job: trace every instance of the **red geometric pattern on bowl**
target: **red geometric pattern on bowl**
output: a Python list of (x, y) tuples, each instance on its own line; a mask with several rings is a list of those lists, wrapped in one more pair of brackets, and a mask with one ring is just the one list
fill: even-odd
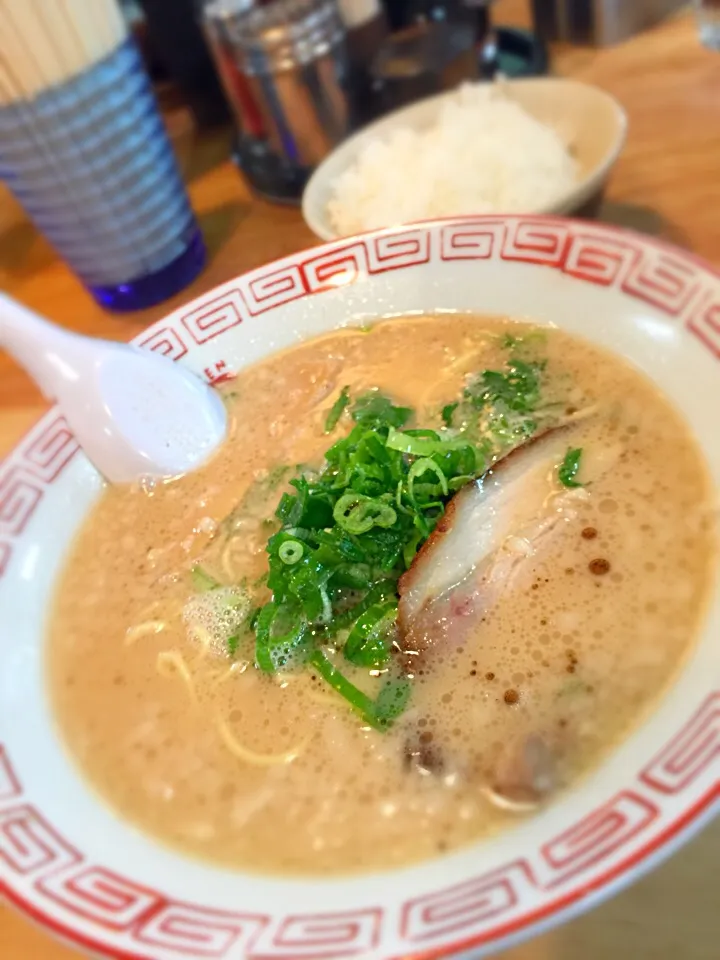
[(674, 316), (680, 314), (697, 293), (701, 283), (700, 272), (694, 264), (668, 253), (659, 252), (653, 257), (637, 259), (630, 269), (623, 283), (622, 287), (625, 292), (640, 298)]
[(595, 232), (586, 233), (575, 234), (565, 259), (564, 272), (580, 279), (604, 286), (611, 286), (627, 273), (642, 257), (636, 244), (627, 241), (624, 237), (610, 238), (598, 238)]
[[(370, 246), (366, 240), (360, 239), (353, 242), (334, 246), (329, 250), (319, 253), (314, 252), (300, 264), (307, 285), (308, 293), (317, 293), (352, 284), (369, 272), (369, 250)], [(391, 256), (385, 262), (391, 261)]]
[(75, 862), (69, 870), (53, 871), (50, 875), (36, 883), (36, 887), (57, 905), (85, 918), (106, 929), (117, 930), (129, 929), (161, 905), (161, 901), (157, 893), (131, 882), (104, 868)]
[(196, 344), (201, 345), (213, 339), (222, 333), (242, 322), (246, 315), (241, 295), (238, 290), (229, 290), (221, 295), (206, 302), (182, 317), (182, 323)]
[(246, 278), (241, 278), (239, 282), (239, 291), (250, 316), (255, 316), (304, 296), (309, 292), (300, 266), (295, 264), (288, 264), (278, 269), (269, 271), (259, 276), (252, 274)]
[(673, 796), (680, 793), (692, 783), (720, 757), (720, 693), (711, 697), (704, 703), (686, 726), (651, 762), (641, 774), (642, 781), (660, 793)]
[(51, 868), (53, 872), (58, 869), (80, 862), (84, 858), (77, 850), (66, 842), (33, 806), (26, 804), (19, 804), (0, 811), (0, 859), (4, 861), (11, 871), (23, 877), (41, 874)]
[(469, 218), (463, 222), (450, 224), (440, 229), (440, 257), (442, 261), (461, 260), (490, 259), (500, 256), (506, 232), (506, 223), (505, 219), (483, 218), (475, 219)]
[(51, 483), (79, 449), (78, 444), (70, 430), (64, 417), (58, 415), (55, 419), (50, 421), (47, 426), (32, 442), (25, 451), (24, 460), (29, 470), (46, 483)]
[(372, 909), (322, 914), (292, 915), (284, 918), (278, 926), (269, 927), (252, 950), (253, 960), (317, 960), (332, 960), (343, 957), (363, 957), (377, 946), (380, 940), (384, 912), (380, 907)]
[(137, 939), (139, 943), (154, 947), (161, 947), (166, 954), (196, 958), (221, 958), (231, 955), (235, 957), (252, 957), (258, 937), (271, 921), (264, 916), (216, 910), (182, 902), (164, 902), (157, 911), (150, 914), (137, 930)]
[(552, 888), (564, 885), (568, 880), (586, 872), (600, 864), (616, 851), (646, 829), (659, 814), (658, 806), (636, 792), (623, 791), (610, 801), (597, 809), (541, 848), (541, 855), (549, 869), (546, 873), (545, 888)]
[(501, 868), (441, 891), (408, 901), (403, 908), (401, 920), (402, 937), (409, 943), (420, 945), (427, 940), (464, 933), (468, 929), (490, 924), (498, 921), (516, 909), (522, 902), (526, 893), (537, 888), (536, 878), (528, 861), (518, 860)]
[[(379, 905), (353, 910), (291, 915), (216, 910), (208, 905), (178, 901), (108, 869), (65, 840), (26, 795), (4, 746), (0, 742), (0, 892), (41, 922), (88, 950), (141, 960), (189, 957), (261, 960), (361, 957), (392, 942), (417, 957), (438, 957), (499, 940), (557, 912), (622, 875), (625, 870), (653, 854), (712, 803), (720, 790), (720, 691), (710, 695), (694, 715), (625, 790), (527, 856), (460, 883), (406, 900), (398, 915)], [(233, 326), (300, 297), (354, 283), (366, 273), (412, 268), (434, 261), (498, 259), (549, 268), (585, 282), (618, 289), (679, 320), (713, 356), (720, 357), (720, 294), (714, 272), (691, 257), (610, 227), (541, 217), (486, 217), (420, 225), (320, 247), (256, 271), (209, 297), (172, 321), (161, 321), (138, 338), (140, 344), (178, 360)], [(48, 485), (58, 479), (78, 449), (62, 418), (51, 410), (0, 467), (0, 577), (12, 560), (11, 549), (30, 521)], [(677, 813), (677, 797), (693, 789), (692, 809)], [(211, 380), (224, 372), (215, 363), (206, 373)]]
[(35, 476), (22, 468), (10, 465), (4, 468), (0, 473), (0, 534), (9, 537), (17, 537), (23, 532), (43, 494), (42, 485), (36, 480)]
[(427, 230), (418, 229), (414, 230), (406, 230), (401, 233), (375, 237), (367, 244), (368, 258), (368, 266), (371, 273), (381, 273), (388, 270), (404, 269), (413, 266), (429, 262), (431, 254), (431, 235)]
[(524, 262), (558, 268), (563, 264), (569, 246), (572, 240), (572, 228), (568, 222), (538, 218), (530, 219), (485, 217), (476, 219), (469, 219), (441, 228), (441, 260), (483, 259), (498, 259)]
[(707, 292), (700, 299), (696, 309), (688, 322), (688, 327), (716, 357), (720, 358), (720, 294)]
[(157, 352), (176, 361), (187, 354), (188, 348), (180, 332), (169, 326), (156, 325), (150, 332), (140, 336), (137, 341), (138, 345), (144, 347), (150, 351)]
[(563, 264), (572, 240), (572, 232), (569, 224), (558, 221), (531, 221), (515, 220), (508, 223), (501, 254), (501, 259), (520, 261), (557, 268)]
[(0, 578), (6, 570), (11, 558), (13, 541), (20, 536), (31, 518), (42, 498), (46, 487), (55, 481), (70, 462), (79, 449), (77, 442), (70, 432), (65, 419), (53, 409), (35, 426), (6, 460), (0, 463)]

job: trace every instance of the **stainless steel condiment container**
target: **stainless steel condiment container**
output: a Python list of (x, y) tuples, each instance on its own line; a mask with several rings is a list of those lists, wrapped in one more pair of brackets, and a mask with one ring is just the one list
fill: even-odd
[[(238, 153), (241, 166), (257, 190), (280, 199), (298, 199), (308, 174), (350, 130), (350, 108), (346, 35), (335, 0), (278, 0), (266, 6), (247, 8), (247, 0), (213, 0), (203, 10), (206, 31), (240, 127)], [(278, 177), (285, 185), (268, 183)]]
[(262, 136), (257, 112), (248, 91), (246, 82), (238, 67), (232, 44), (228, 34), (228, 26), (237, 18), (247, 15), (255, 6), (255, 0), (204, 0), (200, 5), (201, 24), (209, 50), (228, 101), (239, 129), (247, 130), (254, 135)]

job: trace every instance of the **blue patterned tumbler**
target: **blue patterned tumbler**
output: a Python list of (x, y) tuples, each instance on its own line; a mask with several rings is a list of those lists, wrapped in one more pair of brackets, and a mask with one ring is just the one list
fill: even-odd
[(194, 280), (205, 262), (205, 248), (138, 52), (114, 0), (67, 0), (61, 5), (38, 0), (2, 0), (0, 14), (0, 175), (37, 226), (102, 305), (117, 311), (140, 309), (167, 298)]

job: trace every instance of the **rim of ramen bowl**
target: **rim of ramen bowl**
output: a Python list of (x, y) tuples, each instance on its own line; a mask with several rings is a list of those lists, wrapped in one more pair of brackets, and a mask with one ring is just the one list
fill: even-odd
[[(121, 936), (131, 927), (107, 924), (94, 934), (90, 917), (70, 905), (71, 923), (57, 916), (56, 904), (45, 900), (41, 882), (58, 871), (41, 872), (29, 895), (2, 860), (12, 863), (14, 844), (35, 843), (38, 851), (52, 849), (52, 839), (39, 837), (32, 823), (14, 833), (12, 814), (30, 809), (0, 734), (0, 894), (37, 922), (69, 942), (103, 955), (141, 960), (190, 955), (187, 945), (195, 937), (197, 956), (270, 958), (402, 957), (426, 960), (503, 949), (581, 912), (621, 889), (663, 860), (710, 819), (720, 797), (720, 778), (710, 769), (720, 754), (715, 727), (720, 716), (720, 690), (713, 689), (702, 699), (699, 694), (683, 726), (670, 726), (670, 737), (653, 745), (649, 761), (617, 781), (617, 798), (590, 811), (575, 826), (543, 847), (547, 863), (570, 857), (600, 816), (600, 828), (618, 831), (620, 848), (626, 844), (629, 853), (619, 856), (617, 847), (575, 875), (567, 886), (528, 909), (522, 906), (523, 889), (510, 874), (495, 869), (495, 878), (469, 871), (466, 879), (407, 901), (398, 895), (396, 926), (384, 933), (376, 923), (372, 940), (352, 941), (361, 922), (352, 911), (280, 918), (271, 947), (240, 953), (234, 938), (222, 952), (211, 952), (192, 926), (184, 947), (138, 940), (138, 949), (127, 949)], [(197, 366), (213, 383), (232, 375), (222, 360), (211, 359), (206, 345), (240, 323), (316, 293), (332, 291), (393, 270), (458, 260), (550, 267), (571, 279), (635, 298), (672, 319), (720, 360), (720, 270), (693, 254), (618, 227), (543, 215), (492, 216), (429, 220), (333, 241), (277, 260), (219, 286), (149, 327), (133, 341), (187, 363), (191, 353), (198, 352)], [(13, 523), (20, 541), (26, 516), (16, 522), (25, 505), (17, 487), (3, 495), (3, 485), (20, 470), (33, 481), (36, 497), (28, 489), (30, 512), (77, 451), (77, 446), (54, 407), (0, 465), (0, 578), (10, 561)], [(640, 843), (633, 818), (643, 813), (643, 804), (652, 821), (661, 815), (662, 824)], [(518, 856), (507, 867), (538, 875), (538, 865)], [(111, 899), (123, 894), (110, 886), (78, 895)], [(343, 935), (334, 941), (320, 921), (345, 924)], [(546, 894), (559, 887), (551, 879), (537, 890)], [(288, 921), (306, 921), (306, 927), (285, 928)], [(631, 803), (625, 810), (614, 803), (618, 797)], [(688, 778), (689, 796), (677, 798)], [(462, 923), (473, 910), (480, 920)], [(564, 843), (562, 850), (551, 850), (556, 840)], [(406, 933), (415, 924), (415, 937)]]

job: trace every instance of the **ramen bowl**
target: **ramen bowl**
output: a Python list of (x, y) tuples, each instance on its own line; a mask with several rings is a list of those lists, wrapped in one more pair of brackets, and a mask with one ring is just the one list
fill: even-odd
[[(487, 955), (593, 905), (649, 869), (709, 818), (717, 796), (720, 762), (715, 729), (720, 701), (720, 605), (715, 588), (698, 641), (650, 715), (595, 771), (545, 809), (495, 837), (408, 868), (364, 875), (310, 879), (261, 876), (210, 866), (175, 853), (121, 820), (94, 795), (64, 749), (49, 706), (44, 671), (44, 647), (51, 593), (73, 535), (103, 487), (56, 410), (51, 410), (0, 467), (0, 893), (51, 931), (93, 954), (151, 960), (338, 958), (384, 959)], [(655, 381), (688, 421), (705, 456), (714, 484), (720, 482), (720, 446), (716, 426), (720, 353), (720, 278), (712, 269), (682, 251), (609, 227), (544, 217), (521, 216), (456, 219), (383, 231), (307, 250), (227, 282), (149, 328), (137, 340), (215, 382), (270, 353), (310, 336), (384, 315), (474, 311), (557, 325), (617, 352)]]

